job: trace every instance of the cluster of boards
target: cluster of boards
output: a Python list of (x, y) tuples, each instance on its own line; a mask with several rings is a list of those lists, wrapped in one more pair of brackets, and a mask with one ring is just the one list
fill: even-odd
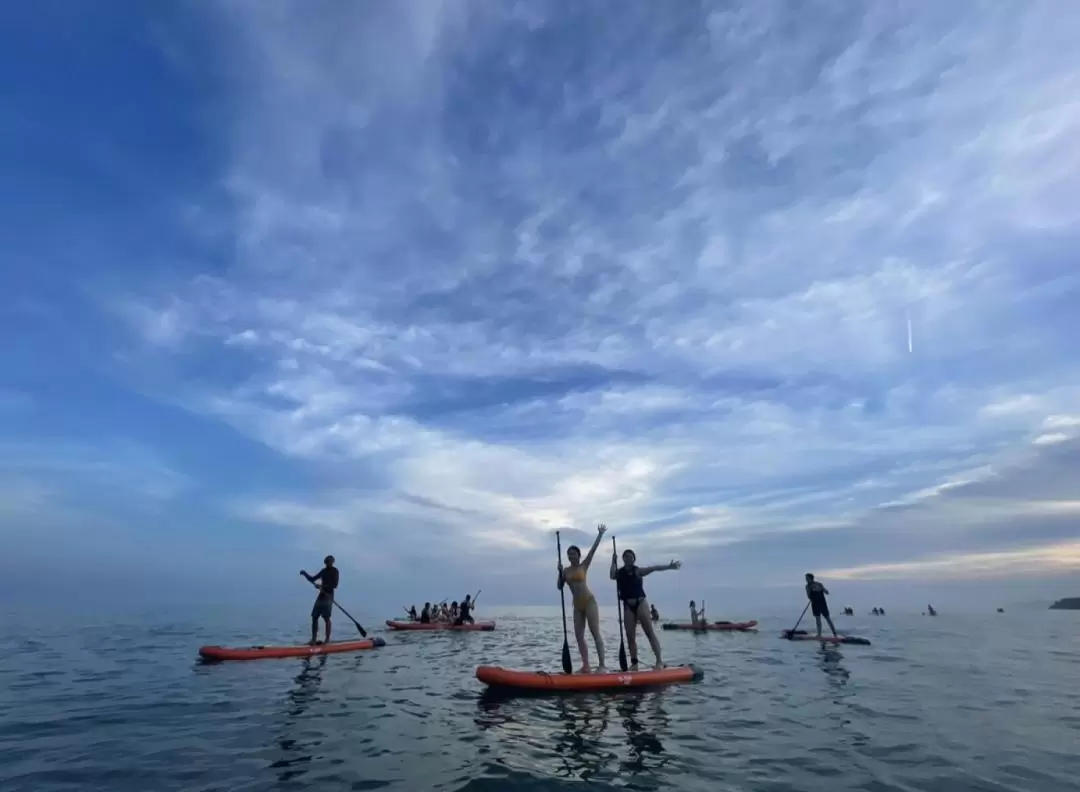
[[(652, 670), (580, 674), (519, 671), (493, 666), (479, 666), (476, 670), (477, 680), (494, 689), (525, 691), (593, 691), (645, 687), (701, 680), (704, 671), (691, 664)], [(204, 646), (199, 649), (200, 656), (207, 661), (244, 660), (272, 658), (304, 657), (381, 648), (386, 645), (385, 639), (377, 636), (360, 640), (342, 641), (310, 645), (276, 646), (255, 646), (239, 648)], [(496, 629), (493, 621), (462, 625), (387, 620), (386, 624), (393, 631), (490, 631)], [(717, 622), (704, 627), (685, 623), (667, 623), (662, 625), (664, 630), (721, 631), (754, 631), (758, 621), (742, 622)], [(810, 635), (804, 631), (784, 631), (781, 636), (790, 640), (809, 640), (835, 643), (868, 645), (869, 641), (863, 638)]]

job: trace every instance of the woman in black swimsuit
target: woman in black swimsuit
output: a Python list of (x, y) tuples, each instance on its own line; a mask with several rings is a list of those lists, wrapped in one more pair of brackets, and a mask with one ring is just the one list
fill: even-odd
[(656, 571), (675, 570), (681, 568), (681, 563), (675, 560), (664, 566), (640, 567), (636, 566), (636, 556), (632, 550), (626, 549), (622, 554), (624, 566), (619, 569), (617, 556), (613, 553), (610, 572), (611, 579), (617, 581), (618, 597), (623, 607), (623, 618), (626, 629), (626, 637), (630, 652), (631, 661), (630, 670), (638, 670), (638, 657), (636, 639), (636, 630), (639, 623), (645, 633), (656, 658), (656, 668), (663, 668), (661, 648), (653, 626), (650, 607), (643, 588), (643, 578)]

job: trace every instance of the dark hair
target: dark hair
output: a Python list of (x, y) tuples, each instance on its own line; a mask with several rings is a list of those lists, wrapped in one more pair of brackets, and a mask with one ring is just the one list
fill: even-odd
[(458, 607), (458, 603), (457, 601), (453, 601), (451, 604), (451, 608), (455, 608)]
[(814, 575), (811, 573), (806, 573), (805, 578), (810, 579), (814, 579)]
[(573, 551), (576, 551), (580, 556), (581, 552), (579, 547), (575, 545), (570, 545), (566, 551), (568, 555)]

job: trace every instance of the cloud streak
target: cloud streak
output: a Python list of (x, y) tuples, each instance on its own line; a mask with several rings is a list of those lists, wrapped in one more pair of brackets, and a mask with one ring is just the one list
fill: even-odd
[[(177, 221), (193, 236), (212, 239), (217, 265), (143, 271), (101, 301), (103, 310), (127, 335), (118, 370), (127, 384), (250, 439), (312, 473), (291, 487), (231, 493), (222, 506), (239, 518), (359, 546), (388, 565), (402, 554), (433, 560), (458, 551), (528, 559), (548, 546), (553, 529), (606, 522), (644, 552), (738, 559), (747, 582), (761, 575), (772, 547), (812, 547), (834, 577), (994, 574), (1068, 567), (1076, 549), (1051, 539), (994, 550), (1006, 522), (1019, 542), (1027, 524), (1069, 515), (1068, 493), (1046, 485), (1074, 474), (1080, 388), (1074, 309), (1080, 282), (1071, 263), (1080, 213), (1073, 189), (1080, 174), (1080, 62), (1066, 38), (1080, 10), (1047, 4), (843, 7), (823, 1), (800, 5), (771, 1), (669, 6), (405, 3), (382, 9), (350, 4), (232, 2), (198, 19), (221, 56), (210, 69), (218, 93), (219, 179)], [(229, 208), (207, 228), (222, 195)]]

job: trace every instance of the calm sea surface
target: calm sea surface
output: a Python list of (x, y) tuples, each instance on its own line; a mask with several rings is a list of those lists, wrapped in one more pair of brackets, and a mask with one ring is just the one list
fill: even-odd
[[(558, 618), (500, 618), (496, 632), (465, 634), (389, 634), (385, 649), (319, 658), (199, 664), (195, 652), (202, 643), (242, 644), (302, 639), (307, 602), (300, 602), (295, 615), (256, 618), (201, 614), (69, 625), (5, 614), (0, 628), (0, 790), (19, 790), (374, 790), (558, 790), (588, 782), (600, 788), (716, 790), (1036, 790), (1054, 792), (1080, 789), (1080, 612), (1040, 612), (973, 617), (863, 616), (839, 620), (841, 630), (871, 638), (873, 645), (827, 649), (777, 638), (791, 620), (763, 619), (759, 634), (661, 634), (669, 663), (692, 662), (705, 668), (705, 681), (646, 692), (490, 700), (473, 674), (480, 663), (555, 671), (563, 638)], [(617, 624), (605, 622), (613, 666), (618, 646)], [(336, 638), (351, 635), (352, 627), (339, 617)]]

